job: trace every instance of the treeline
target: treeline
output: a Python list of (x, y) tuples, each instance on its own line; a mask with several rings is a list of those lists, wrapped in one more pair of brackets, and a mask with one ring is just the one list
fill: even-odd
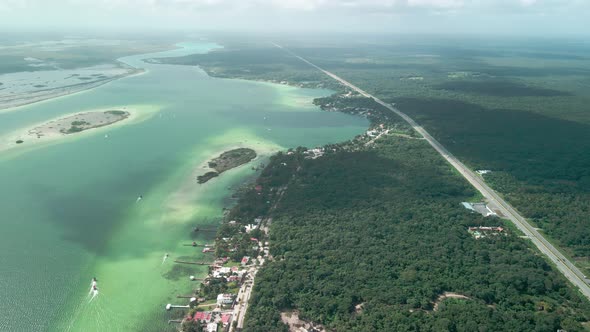
[(476, 105), (453, 100), (435, 99), (398, 98), (394, 100), (400, 109), (412, 116), (452, 152), (474, 169), (492, 169), (493, 173), (486, 175), (486, 180), (528, 218), (532, 220), (576, 256), (590, 257), (590, 229), (587, 224), (590, 211), (590, 127), (584, 124), (552, 118), (528, 112), (513, 110), (489, 109)]
[[(554, 331), (560, 328), (570, 331), (582, 331), (581, 322), (586, 321), (590, 308), (555, 270), (523, 240), (511, 233), (476, 240), (468, 234), (467, 227), (475, 225), (502, 225), (501, 221), (472, 214), (460, 206), (460, 202), (472, 198), (475, 193), (471, 187), (450, 171), (445, 162), (422, 141), (388, 137), (373, 150), (353, 153), (342, 151), (314, 160), (304, 160), (273, 215), (274, 221), (271, 230), (271, 252), (276, 259), (259, 272), (247, 319), (246, 331), (284, 331), (285, 327), (280, 321), (280, 312), (298, 309), (303, 319), (324, 324), (330, 329), (337, 331)], [(468, 296), (468, 300), (447, 299), (434, 311), (435, 300), (445, 292), (454, 292)], [(297, 155), (282, 155), (270, 163), (293, 163)]]
[(155, 60), (161, 63), (199, 66), (212, 77), (231, 78), (280, 82), (287, 82), (301, 86), (314, 88), (319, 87), (340, 90), (341, 86), (325, 75), (283, 50), (272, 46), (262, 47), (247, 47), (241, 44), (240, 47), (229, 47), (225, 49), (202, 54), (196, 54), (171, 58), (160, 58)]

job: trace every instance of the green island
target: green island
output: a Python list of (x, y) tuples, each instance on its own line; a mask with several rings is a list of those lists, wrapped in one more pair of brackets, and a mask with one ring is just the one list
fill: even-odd
[(219, 156), (215, 158), (208, 162), (208, 166), (216, 171), (210, 171), (204, 174), (197, 177), (198, 184), (201, 184), (206, 182), (213, 178), (218, 176), (222, 173), (229, 170), (247, 163), (254, 159), (257, 155), (255, 151), (251, 149), (247, 148), (239, 148), (230, 150), (223, 153)]
[[(157, 59), (163, 63), (198, 65), (212, 76), (260, 80), (307, 87), (327, 87), (337, 92), (331, 96), (313, 101), (324, 110), (366, 116), (372, 123), (367, 133), (352, 140), (313, 149), (301, 147), (274, 155), (255, 183), (239, 193), (239, 202), (230, 209), (216, 235), (215, 255), (235, 263), (246, 257), (258, 257), (254, 263), (259, 269), (242, 331), (287, 331), (301, 325), (331, 331), (587, 331), (590, 324), (590, 304), (509, 221), (468, 212), (460, 202), (481, 200), (481, 196), (440, 157), (412, 128), (380, 104), (341, 86), (282, 50), (269, 46), (248, 47), (236, 41), (228, 41), (224, 50), (178, 58)], [(529, 218), (542, 225), (548, 235), (588, 271), (588, 228), (583, 226), (588, 202), (588, 127), (590, 120), (582, 110), (588, 105), (581, 81), (570, 83), (571, 76), (584, 77), (588, 67), (568, 68), (557, 62), (554, 67), (534, 67), (537, 63), (576, 59), (572, 54), (521, 53), (515, 44), (513, 57), (529, 57), (531, 66), (500, 64), (502, 56), (475, 41), (460, 52), (438, 40), (422, 46), (382, 44), (358, 47), (334, 45), (300, 44), (293, 42), (289, 49), (395, 105), (412, 116), (472, 169), (492, 169), (483, 177)], [(475, 237), (471, 229), (481, 227), (496, 228), (501, 236)], [(227, 291), (236, 293), (236, 284), (216, 281), (213, 293)], [(184, 321), (183, 330), (199, 329), (196, 323)], [(252, 247), (252, 238), (262, 245)], [(551, 85), (543, 78), (554, 77)]]
[[(131, 116), (129, 112), (118, 110), (108, 110), (110, 111), (98, 112), (89, 112), (81, 113), (51, 122), (52, 127), (48, 129), (58, 128), (62, 127), (59, 131), (64, 134), (69, 134), (78, 133), (90, 129), (106, 126), (125, 119)], [(64, 128), (64, 124), (69, 121), (71, 121), (68, 128)]]

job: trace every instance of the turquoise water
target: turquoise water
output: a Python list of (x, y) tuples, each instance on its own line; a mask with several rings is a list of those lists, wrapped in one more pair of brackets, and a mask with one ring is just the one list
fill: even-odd
[[(175, 267), (172, 260), (181, 257), (197, 260), (206, 258), (197, 250), (182, 245), (193, 240), (190, 229), (196, 225), (216, 224), (221, 218), (223, 204), (236, 186), (254, 174), (249, 166), (234, 169), (203, 185), (198, 185), (193, 177), (204, 172), (200, 166), (209, 159), (234, 146), (252, 147), (264, 156), (287, 147), (314, 146), (348, 139), (366, 129), (366, 120), (337, 113), (322, 112), (310, 102), (313, 98), (326, 95), (331, 92), (240, 80), (213, 79), (196, 67), (149, 64), (140, 59), (206, 52), (219, 46), (213, 43), (180, 43), (181, 48), (156, 54), (127, 57), (121, 60), (148, 71), (144, 74), (119, 80), (92, 90), (23, 107), (16, 111), (0, 114), (0, 135), (65, 114), (92, 109), (126, 105), (140, 113), (152, 108), (159, 111), (144, 121), (106, 128), (55, 144), (38, 146), (20, 153), (0, 152), (0, 253), (0, 331), (133, 331), (155, 331), (174, 330), (166, 322), (172, 316), (164, 310), (165, 303), (184, 304), (175, 295), (188, 293), (196, 284), (189, 281), (188, 274), (205, 273), (205, 267)], [(88, 296), (92, 276), (99, 279), (99, 295), (93, 300)], [(164, 253), (170, 253), (170, 258), (162, 264)], [(195, 241), (210, 242), (201, 235)], [(144, 199), (136, 203), (137, 195), (143, 195)]]

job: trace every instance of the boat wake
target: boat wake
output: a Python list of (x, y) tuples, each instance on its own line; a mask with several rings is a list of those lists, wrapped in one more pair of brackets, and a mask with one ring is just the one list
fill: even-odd
[(93, 301), (98, 295), (99, 293), (97, 285), (97, 279), (95, 278), (93, 278), (91, 282), (90, 290), (88, 296), (92, 295), (92, 296), (88, 302), (89, 303)]

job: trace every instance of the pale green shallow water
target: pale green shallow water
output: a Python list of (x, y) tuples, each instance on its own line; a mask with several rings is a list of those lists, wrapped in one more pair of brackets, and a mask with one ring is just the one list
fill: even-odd
[[(120, 80), (86, 92), (28, 106), (14, 112), (0, 113), (0, 134), (65, 114), (87, 109), (139, 104), (159, 106), (162, 110), (147, 121), (107, 129), (108, 139), (103, 132), (62, 143), (44, 146), (19, 154), (0, 152), (0, 331), (157, 331), (174, 330), (166, 324), (170, 314), (164, 310), (165, 303), (185, 304), (186, 300), (177, 300), (175, 295), (188, 293), (196, 285), (188, 280), (189, 273), (205, 273), (205, 267), (192, 267), (180, 273), (171, 273), (173, 259), (183, 256), (196, 260), (202, 259), (199, 251), (181, 244), (192, 242), (190, 230), (194, 225), (219, 223), (224, 203), (234, 188), (254, 173), (249, 166), (235, 169), (203, 185), (198, 185), (192, 177), (195, 168), (219, 152), (238, 143), (263, 151), (300, 146), (312, 146), (349, 139), (367, 128), (365, 120), (341, 114), (322, 112), (311, 104), (312, 98), (327, 95), (330, 91), (303, 89), (248, 81), (212, 79), (195, 67), (145, 64), (140, 59), (157, 55), (143, 55), (123, 59), (129, 63), (149, 70), (146, 74)], [(182, 49), (156, 54), (160, 56), (174, 56), (207, 51), (218, 46), (211, 43), (182, 44)], [(99, 278), (100, 295), (92, 301), (87, 297), (92, 276)], [(163, 254), (170, 253), (170, 259), (162, 265)], [(144, 194), (144, 199), (136, 204), (138, 194)], [(211, 242), (206, 238), (200, 237), (197, 242)]]

